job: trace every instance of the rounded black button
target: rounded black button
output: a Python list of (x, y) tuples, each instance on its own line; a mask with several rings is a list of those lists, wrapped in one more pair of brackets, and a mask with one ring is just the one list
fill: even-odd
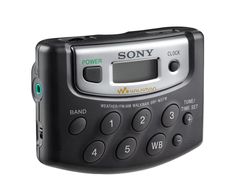
[(173, 105), (169, 105), (164, 111), (162, 115), (162, 124), (166, 127), (170, 127), (174, 125), (178, 118), (179, 114), (179, 107), (175, 104), (171, 104)]
[(80, 133), (84, 130), (86, 126), (86, 122), (85, 118), (80, 117), (76, 119), (72, 121), (72, 122), (69, 127), (69, 132), (74, 135), (76, 135)]
[(125, 159), (129, 158), (134, 152), (136, 147), (136, 140), (133, 138), (127, 138), (124, 140), (118, 145), (116, 153), (118, 158), (122, 160)]
[(101, 158), (105, 150), (105, 146), (103, 142), (101, 141), (96, 141), (92, 143), (91, 143), (86, 149), (84, 153), (84, 160), (87, 162), (91, 163), (96, 161)]
[(180, 146), (181, 145), (183, 141), (183, 137), (180, 135), (178, 134), (173, 137), (173, 141), (172, 141), (174, 146)]
[(165, 135), (163, 134), (158, 134), (154, 136), (149, 140), (147, 147), (147, 151), (150, 156), (151, 154), (151, 156), (160, 154), (164, 149), (166, 145)]
[(191, 113), (186, 113), (183, 117), (183, 123), (186, 125), (191, 125), (193, 121), (193, 117)]
[(101, 124), (101, 129), (102, 133), (106, 134), (106, 135), (114, 133), (119, 127), (120, 125), (121, 119), (120, 115), (116, 112), (113, 112), (106, 115)]
[(169, 69), (172, 73), (173, 72), (177, 71), (180, 65), (179, 61), (171, 61), (169, 64)]
[(147, 127), (151, 120), (151, 111), (148, 109), (143, 109), (136, 113), (136, 114), (133, 119), (132, 125), (134, 129), (135, 130), (139, 132), (144, 130), (146, 127), (147, 129)]
[(83, 75), (85, 80), (89, 82), (100, 83), (102, 80), (102, 67), (98, 66), (92, 66), (88, 67), (85, 67), (83, 71)]

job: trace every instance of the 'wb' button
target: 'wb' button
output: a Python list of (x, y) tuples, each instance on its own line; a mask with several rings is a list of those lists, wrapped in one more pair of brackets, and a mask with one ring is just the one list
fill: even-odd
[(147, 153), (152, 156), (160, 154), (165, 148), (166, 144), (165, 135), (163, 134), (158, 134), (154, 136), (149, 140), (147, 147)]

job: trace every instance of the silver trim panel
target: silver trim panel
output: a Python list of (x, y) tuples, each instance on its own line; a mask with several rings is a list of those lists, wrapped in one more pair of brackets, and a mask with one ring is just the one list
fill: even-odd
[[(157, 92), (169, 88), (182, 82), (185, 80), (189, 72), (189, 58), (188, 41), (185, 36), (175, 37), (162, 39), (134, 42), (110, 44), (87, 46), (78, 46), (74, 47), (75, 51), (75, 56), (76, 84), (80, 91), (82, 92), (100, 96), (114, 96), (118, 97), (144, 95), (142, 94)], [(147, 50), (148, 49), (153, 49), (152, 55), (147, 57), (139, 57), (138, 61), (143, 60), (158, 59), (158, 77), (154, 79), (145, 81), (128, 83), (113, 83), (113, 63), (125, 62), (137, 60), (137, 59), (118, 59), (118, 53), (123, 52), (143, 50)], [(102, 76), (103, 74), (102, 82), (98, 83), (87, 82), (83, 77), (83, 69), (89, 66), (102, 66)], [(179, 69), (175, 72), (169, 71), (168, 64), (174, 60), (178, 60), (180, 64)], [(89, 59), (98, 59), (99, 64), (82, 64), (82, 61)]]

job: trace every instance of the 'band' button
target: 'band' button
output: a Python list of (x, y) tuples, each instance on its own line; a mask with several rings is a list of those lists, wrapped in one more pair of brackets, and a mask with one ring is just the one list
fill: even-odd
[(72, 135), (76, 135), (80, 133), (84, 130), (86, 126), (86, 122), (85, 118), (79, 117), (72, 121), (69, 127), (69, 131)]
[(100, 83), (102, 80), (102, 68), (99, 66), (91, 66), (93, 67), (88, 67), (84, 68), (83, 72), (83, 76), (85, 80), (89, 82)]

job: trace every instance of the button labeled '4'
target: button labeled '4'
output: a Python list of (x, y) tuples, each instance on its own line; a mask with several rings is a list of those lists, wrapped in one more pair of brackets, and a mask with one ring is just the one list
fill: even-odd
[(84, 153), (84, 160), (87, 162), (91, 163), (96, 161), (100, 159), (102, 156), (105, 150), (105, 146), (103, 142), (101, 141), (96, 141), (92, 143), (86, 148), (86, 149)]
[(97, 155), (97, 149), (95, 148), (92, 153), (92, 155), (96, 157)]

